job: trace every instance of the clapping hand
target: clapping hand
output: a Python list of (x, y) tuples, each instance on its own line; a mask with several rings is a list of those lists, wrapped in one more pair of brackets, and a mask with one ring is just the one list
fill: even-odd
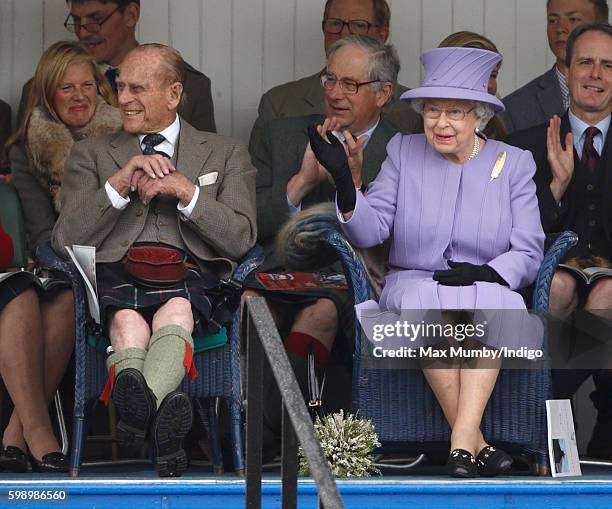
[(317, 159), (327, 170), (330, 174), (336, 186), (338, 207), (343, 214), (354, 210), (356, 201), (356, 190), (353, 181), (346, 152), (344, 146), (332, 132), (328, 130), (326, 133), (328, 142), (321, 136), (315, 126), (308, 126), (308, 134), (312, 150)]

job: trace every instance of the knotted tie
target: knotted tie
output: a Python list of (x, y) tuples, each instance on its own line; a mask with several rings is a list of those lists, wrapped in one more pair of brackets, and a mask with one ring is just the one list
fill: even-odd
[(105, 73), (105, 75), (115, 94), (117, 94), (117, 86), (116, 81), (118, 74), (118, 69), (116, 68), (108, 68)]
[(594, 172), (598, 165), (600, 157), (594, 146), (594, 140), (595, 136), (599, 133), (599, 129), (593, 126), (589, 126), (586, 130), (585, 142), (583, 147), (582, 162), (584, 166), (590, 173)]
[(153, 134), (149, 134), (144, 137), (142, 141), (144, 145), (143, 154), (148, 155), (158, 154), (162, 154), (168, 156), (162, 152), (155, 150), (154, 147), (160, 144), (165, 141), (165, 137), (157, 132)]

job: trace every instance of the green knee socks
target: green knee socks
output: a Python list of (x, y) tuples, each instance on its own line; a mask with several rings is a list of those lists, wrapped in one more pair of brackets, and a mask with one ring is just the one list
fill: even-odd
[(106, 360), (106, 366), (109, 371), (114, 364), (114, 375), (116, 376), (124, 369), (129, 368), (133, 368), (141, 372), (142, 372), (145, 360), (147, 354), (145, 350), (138, 348), (127, 348), (127, 349), (112, 353)]
[(151, 337), (142, 372), (149, 387), (156, 397), (158, 408), (166, 395), (178, 387), (186, 373), (186, 369), (184, 363), (187, 343), (193, 352), (193, 340), (190, 334), (183, 328), (177, 325), (167, 325), (155, 331)]

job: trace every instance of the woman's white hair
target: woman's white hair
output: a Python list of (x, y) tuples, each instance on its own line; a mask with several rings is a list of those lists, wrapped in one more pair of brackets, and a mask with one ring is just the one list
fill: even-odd
[[(493, 105), (479, 101), (468, 101), (473, 105), (475, 114), (480, 120), (479, 130), (483, 131), (488, 123), (495, 114), (495, 111)], [(410, 102), (412, 107), (419, 115), (423, 116), (423, 110), (426, 99), (414, 99)]]

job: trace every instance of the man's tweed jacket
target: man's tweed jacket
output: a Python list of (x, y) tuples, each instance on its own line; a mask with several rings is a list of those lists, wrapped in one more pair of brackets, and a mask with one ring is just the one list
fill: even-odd
[[(143, 231), (148, 213), (160, 214), (157, 223), (160, 229), (178, 228), (179, 234), (189, 252), (220, 277), (227, 277), (235, 268), (237, 263), (254, 244), (256, 239), (255, 170), (250, 163), (246, 147), (236, 140), (209, 133), (197, 131), (181, 118), (181, 127), (176, 152), (176, 169), (201, 188), (199, 197), (189, 220), (176, 210), (176, 206), (164, 208), (165, 214), (155, 198), (146, 207), (139, 199), (137, 193), (131, 193), (128, 207), (121, 211), (112, 207), (104, 188), (105, 182), (128, 162), (131, 157), (142, 153), (137, 136), (123, 132), (76, 143), (68, 160), (61, 195), (62, 208), (52, 236), (53, 248), (63, 254), (63, 248), (74, 244), (91, 245), (97, 247), (96, 262), (118, 262)], [(208, 184), (200, 185), (199, 177), (216, 173), (216, 178), (209, 176), (202, 180)]]

